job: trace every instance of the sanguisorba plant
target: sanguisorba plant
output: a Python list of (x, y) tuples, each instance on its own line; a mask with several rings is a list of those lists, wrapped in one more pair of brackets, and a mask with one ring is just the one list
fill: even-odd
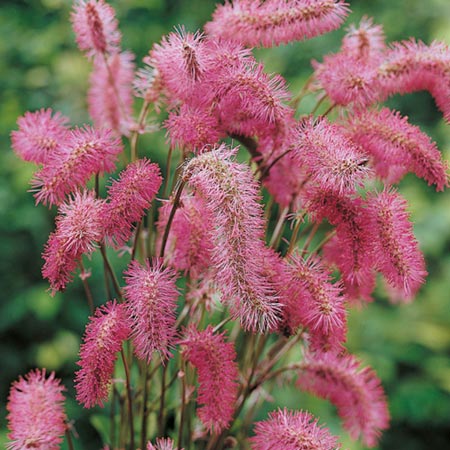
[[(123, 50), (114, 10), (103, 0), (77, 0), (71, 18), (78, 46), (92, 62), (93, 68), (87, 100), (93, 124), (71, 129), (68, 118), (49, 109), (25, 113), (12, 133), (12, 147), (20, 157), (39, 166), (31, 183), (37, 203), (58, 207), (55, 228), (44, 249), (42, 275), (49, 281), (51, 293), (63, 291), (78, 270), (92, 312), (82, 342), (74, 380), (78, 401), (86, 408), (110, 406), (111, 438), (104, 449), (185, 449), (324, 450), (340, 448), (338, 440), (307, 411), (275, 410), (264, 420), (252, 425), (254, 414), (276, 382), (286, 382), (333, 403), (350, 437), (373, 447), (390, 422), (387, 402), (377, 375), (345, 349), (347, 309), (371, 300), (377, 273), (381, 274), (393, 302), (410, 302), (424, 281), (426, 269), (403, 198), (394, 186), (410, 171), (440, 191), (449, 185), (447, 167), (433, 141), (399, 112), (378, 105), (392, 94), (428, 90), (448, 121), (450, 117), (450, 52), (445, 44), (410, 41), (385, 44), (382, 27), (367, 18), (348, 28), (339, 51), (313, 63), (314, 72), (300, 93), (292, 96), (282, 76), (268, 73), (250, 50), (310, 38), (340, 27), (350, 10), (342, 0), (237, 0), (218, 6), (203, 31), (192, 33), (180, 27), (152, 47), (141, 68), (136, 71), (132, 53)], [(13, 384), (9, 399), (9, 449), (58, 449), (65, 433), (69, 448), (77, 448), (63, 405), (63, 388), (53, 373), (38, 368)], [(166, 111), (167, 175), (138, 147), (139, 136), (155, 129), (148, 125)], [(85, 260), (99, 250), (104, 260), (105, 294), (102, 299), (92, 297)], [(316, 93), (318, 106), (309, 112), (300, 107), (303, 95)], [(114, 268), (108, 258), (114, 252), (125, 253), (127, 268)], [(236, 160), (239, 146), (249, 151), (247, 164)], [(115, 180), (106, 176), (116, 170), (119, 154), (124, 166)], [(141, 110), (137, 117), (133, 114), (133, 97), (140, 98)], [(170, 163), (173, 158), (182, 158), (171, 178)], [(115, 369), (124, 374), (125, 381), (115, 378)], [(108, 195), (99, 195), (105, 182)]]

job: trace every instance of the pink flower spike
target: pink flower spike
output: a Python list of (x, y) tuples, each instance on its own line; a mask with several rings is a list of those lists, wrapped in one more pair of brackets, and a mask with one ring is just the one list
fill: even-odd
[(82, 128), (76, 128), (70, 131), (60, 152), (47, 161), (46, 165), (37, 173), (31, 183), (37, 203), (41, 202), (46, 205), (60, 204), (69, 193), (76, 191), (78, 187), (84, 186), (91, 176), (98, 173), (114, 171), (117, 155), (122, 152), (123, 148), (119, 139), (113, 136), (111, 130), (99, 130), (86, 126)]
[(365, 445), (372, 447), (376, 445), (381, 431), (388, 428), (389, 422), (389, 414), (385, 397), (380, 381), (373, 370), (369, 368), (361, 368), (358, 360), (351, 355), (339, 357), (330, 353), (315, 353), (305, 355), (305, 359), (302, 365), (297, 383), (300, 388), (317, 396), (328, 399), (337, 407), (338, 414), (342, 418), (344, 427), (349, 432), (351, 439), (357, 439), (360, 435)]
[(134, 55), (129, 52), (124, 52), (111, 55), (106, 61), (101, 56), (97, 56), (94, 60), (94, 68), (90, 78), (91, 85), (89, 90), (88, 97), (89, 112), (97, 128), (109, 128), (115, 131), (117, 135), (123, 135), (128, 136), (132, 125), (132, 104), (133, 100), (132, 91), (132, 85), (134, 78)]
[(57, 153), (64, 144), (68, 131), (67, 125), (69, 119), (57, 112), (52, 116), (52, 109), (42, 109), (33, 113), (27, 112), (18, 119), (17, 123), (19, 127), (19, 131), (12, 131), (11, 136), (12, 146), (14, 150), (23, 160), (34, 162), (38, 164), (45, 164), (52, 155)]
[(227, 1), (224, 5), (219, 5), (213, 15), (213, 20), (205, 25), (206, 33), (216, 37), (221, 37), (227, 40), (236, 41), (250, 47), (259, 46), (269, 47), (283, 43), (311, 38), (328, 32), (338, 28), (341, 24), (349, 11), (347, 4), (340, 0), (296, 0), (288, 2), (284, 0), (235, 0), (231, 3)]
[(118, 22), (116, 18), (114, 9), (107, 3), (103, 0), (77, 0), (74, 6), (74, 9), (71, 15), (71, 19), (76, 37), (77, 43), (80, 49), (87, 52), (88, 56), (94, 56), (97, 54), (111, 54), (119, 52), (120, 47), (121, 35), (118, 29)]
[(376, 268), (383, 274), (390, 285), (395, 289), (402, 292), (404, 301), (408, 301), (413, 298), (422, 284), (427, 274), (423, 255), (414, 236), (412, 224), (409, 220), (406, 200), (394, 191), (386, 191), (367, 199), (368, 209), (372, 215), (373, 225), (379, 237), (375, 241), (374, 255)]
[(150, 264), (147, 260), (145, 266), (141, 266), (137, 261), (133, 260), (125, 273), (126, 285), (124, 289), (125, 303), (132, 330), (131, 338), (135, 349), (135, 353), (138, 358), (149, 363), (155, 350), (159, 353), (163, 361), (171, 356), (170, 349), (173, 345), (176, 334), (176, 328), (175, 324), (178, 293), (176, 285), (176, 272), (170, 268), (163, 268), (161, 261), (155, 260)]
[(225, 334), (213, 334), (213, 328), (209, 326), (205, 330), (199, 331), (192, 327), (188, 328), (184, 337), (180, 342), (183, 348), (182, 353), (186, 360), (197, 368), (199, 384), (197, 402), (202, 405), (198, 410), (198, 414), (201, 420), (210, 433), (217, 434), (228, 427), (233, 415), (238, 391), (238, 367), (235, 361), (236, 356), (233, 344), (225, 342)]
[(123, 341), (127, 339), (130, 333), (130, 324), (124, 304), (117, 304), (115, 300), (110, 302), (96, 309), (95, 315), (90, 317), (90, 321), (87, 325), (82, 345), (80, 349), (80, 360), (77, 364), (82, 368), (76, 372), (75, 385), (78, 401), (86, 408), (90, 408), (96, 405), (103, 407), (103, 403), (107, 400), (117, 354), (121, 350)]
[(107, 238), (118, 247), (123, 246), (132, 236), (134, 223), (141, 220), (145, 212), (150, 206), (160, 187), (162, 179), (158, 165), (150, 162), (150, 160), (144, 158), (129, 164), (120, 174), (118, 180), (112, 182), (108, 190), (108, 194), (109, 202), (105, 208), (105, 214), (104, 218)]
[[(178, 449), (176, 448), (173, 440), (169, 438), (157, 438), (156, 441), (156, 446), (154, 446), (149, 442), (148, 442), (146, 450), (174, 450)], [(184, 449), (179, 449), (182, 450)]]
[(311, 414), (301, 411), (290, 411), (286, 409), (269, 413), (269, 419), (261, 422), (257, 422), (255, 426), (255, 436), (250, 439), (253, 450), (338, 450), (341, 448), (336, 437), (330, 434), (329, 430), (318, 425), (318, 420), (314, 418)]
[(64, 397), (62, 393), (65, 389), (55, 377), (54, 371), (47, 378), (45, 369), (36, 369), (12, 384), (7, 404), (8, 416), (8, 427), (10, 431), (8, 436), (11, 442), (5, 445), (8, 450), (22, 450), (26, 449), (47, 450), (56, 450), (60, 448), (66, 428), (66, 415), (64, 411)]

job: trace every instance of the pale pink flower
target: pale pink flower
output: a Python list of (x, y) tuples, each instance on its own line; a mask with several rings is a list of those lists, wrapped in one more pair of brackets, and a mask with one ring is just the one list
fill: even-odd
[(214, 243), (212, 258), (213, 265), (217, 268), (217, 283), (223, 293), (225, 301), (231, 306), (232, 315), (240, 320), (243, 327), (248, 330), (264, 332), (275, 329), (280, 319), (280, 306), (274, 286), (267, 280), (262, 272), (260, 260), (264, 246), (264, 227), (263, 214), (259, 199), (258, 187), (247, 165), (236, 163), (232, 159), (235, 150), (228, 150), (224, 145), (194, 158), (184, 167), (183, 180), (189, 183), (204, 200), (205, 206), (211, 216), (214, 230), (212, 238)]
[(140, 265), (137, 261), (133, 260), (125, 273), (126, 286), (124, 288), (125, 304), (132, 331), (131, 337), (135, 349), (135, 353), (138, 358), (149, 363), (155, 351), (159, 353), (162, 359), (166, 360), (171, 356), (170, 349), (173, 345), (176, 334), (176, 328), (175, 324), (178, 293), (176, 285), (176, 272), (170, 268), (164, 268), (160, 260), (146, 261), (145, 266)]
[[(157, 438), (156, 441), (156, 446), (153, 446), (150, 441), (147, 443), (147, 447), (146, 450), (176, 450), (177, 448), (175, 445), (173, 440), (169, 438)], [(179, 449), (182, 450), (184, 449)]]
[(311, 38), (331, 31), (339, 27), (349, 11), (347, 4), (340, 0), (296, 0), (288, 2), (284, 0), (235, 0), (218, 6), (213, 15), (213, 21), (206, 24), (205, 29), (208, 34), (230, 40), (239, 42), (249, 47), (260, 46), (268, 47), (284, 43)]
[(185, 335), (181, 341), (183, 357), (197, 369), (199, 385), (197, 402), (201, 405), (198, 410), (198, 416), (209, 432), (216, 434), (227, 428), (233, 416), (238, 390), (238, 367), (236, 361), (236, 355), (233, 344), (226, 342), (224, 334), (213, 334), (213, 327), (209, 326), (201, 332), (193, 327), (187, 329)]
[(66, 415), (64, 411), (64, 397), (62, 393), (65, 389), (55, 377), (54, 371), (47, 378), (45, 369), (36, 369), (12, 384), (8, 400), (7, 409), (9, 413), (7, 418), (9, 431), (8, 437), (12, 441), (5, 445), (8, 450), (24, 450), (28, 449), (43, 450), (56, 450), (60, 448), (66, 428)]
[(424, 258), (414, 237), (412, 224), (409, 219), (406, 200), (394, 191), (385, 191), (377, 195), (370, 196), (367, 201), (369, 210), (372, 216), (373, 226), (377, 234), (374, 243), (374, 257), (376, 268), (383, 274), (390, 285), (402, 292), (405, 302), (412, 299), (424, 281), (426, 274)]
[(109, 128), (115, 131), (118, 135), (122, 134), (128, 136), (132, 122), (132, 104), (133, 100), (132, 85), (134, 78), (134, 56), (131, 52), (115, 53), (108, 57), (106, 61), (101, 56), (97, 56), (94, 60), (94, 67), (90, 79), (91, 84), (88, 95), (89, 114), (90, 114), (96, 127), (101, 128)]
[(74, 6), (74, 9), (71, 15), (71, 19), (76, 37), (77, 44), (81, 50), (86, 51), (89, 56), (93, 56), (97, 54), (110, 54), (118, 52), (120, 47), (121, 34), (118, 30), (118, 22), (116, 18), (114, 9), (107, 3), (103, 0), (77, 0)]
[(356, 115), (350, 116), (349, 121), (345, 125), (349, 130), (351, 139), (362, 147), (371, 155), (376, 173), (388, 183), (396, 183), (410, 170), (418, 176), (425, 179), (429, 185), (435, 184), (438, 191), (450, 186), (447, 171), (447, 164), (442, 160), (442, 156), (434, 142), (423, 132), (417, 127), (409, 123), (407, 117), (403, 117), (397, 112), (392, 111), (384, 107), (381, 111), (373, 110), (366, 111)]
[[(134, 93), (137, 97), (142, 98), (148, 103), (154, 105), (156, 111), (159, 112), (160, 106), (160, 99), (162, 95), (163, 87), (161, 77), (158, 70), (154, 68), (149, 64), (146, 64), (144, 68), (140, 68), (136, 73), (133, 83)], [(149, 58), (144, 58), (144, 63), (147, 59)]]
[(142, 219), (145, 212), (150, 206), (160, 187), (162, 180), (159, 167), (156, 163), (151, 163), (149, 159), (144, 158), (129, 164), (120, 174), (118, 180), (113, 181), (108, 190), (108, 203), (105, 209), (104, 218), (107, 238), (118, 247), (124, 245), (132, 236), (134, 224)]
[(336, 437), (330, 434), (329, 430), (318, 425), (318, 420), (313, 417), (310, 413), (301, 411), (290, 411), (286, 409), (269, 413), (269, 419), (261, 422), (257, 422), (255, 426), (255, 436), (250, 439), (253, 450), (337, 450), (341, 448)]
[(117, 357), (117, 353), (121, 350), (123, 341), (127, 339), (130, 333), (130, 324), (124, 304), (117, 304), (115, 300), (110, 302), (96, 309), (95, 315), (90, 317), (90, 321), (87, 325), (80, 351), (80, 360), (77, 364), (82, 368), (76, 372), (75, 385), (78, 401), (86, 408), (90, 408), (96, 405), (103, 407), (103, 403), (107, 400), (114, 370), (114, 365)]
[(381, 431), (388, 428), (389, 422), (389, 414), (385, 397), (380, 381), (373, 370), (369, 368), (361, 368), (358, 360), (351, 355), (337, 356), (330, 353), (315, 353), (306, 355), (300, 371), (297, 383), (300, 388), (322, 398), (329, 399), (337, 408), (338, 414), (342, 418), (344, 427), (349, 432), (351, 439), (357, 439), (360, 435), (365, 445), (372, 447), (376, 445)]
[(123, 148), (119, 139), (113, 136), (111, 130), (99, 130), (86, 126), (82, 128), (77, 128), (70, 131), (60, 152), (54, 155), (47, 161), (45, 166), (37, 173), (31, 183), (37, 203), (41, 202), (46, 205), (60, 204), (68, 194), (75, 191), (79, 187), (85, 185), (93, 174), (114, 171), (117, 155), (122, 152)]
[(70, 120), (58, 112), (52, 115), (52, 109), (42, 109), (35, 112), (27, 112), (17, 120), (19, 130), (11, 132), (11, 136), (12, 146), (14, 150), (23, 160), (34, 162), (38, 164), (45, 164), (52, 154), (58, 153), (61, 146), (63, 146), (68, 132), (67, 124)]

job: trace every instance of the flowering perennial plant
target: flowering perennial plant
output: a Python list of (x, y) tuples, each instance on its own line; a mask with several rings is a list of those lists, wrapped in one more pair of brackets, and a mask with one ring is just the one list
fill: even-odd
[[(42, 274), (49, 282), (52, 295), (65, 289), (79, 269), (91, 313), (82, 342), (75, 383), (77, 401), (87, 408), (110, 404), (111, 441), (103, 443), (109, 449), (216, 449), (293, 450), (341, 448), (338, 440), (308, 412), (280, 409), (252, 426), (255, 412), (280, 380), (332, 402), (351, 438), (373, 447), (389, 424), (388, 403), (377, 375), (346, 350), (347, 312), (353, 305), (371, 301), (377, 273), (383, 276), (392, 301), (411, 302), (426, 277), (425, 264), (407, 211), (408, 205), (394, 185), (410, 171), (440, 191), (449, 186), (447, 166), (433, 140), (398, 112), (377, 105), (393, 94), (428, 89), (448, 121), (450, 112), (450, 51), (445, 44), (408, 41), (386, 45), (382, 27), (368, 18), (349, 28), (338, 53), (313, 62), (313, 74), (300, 93), (292, 94), (281, 74), (267, 74), (263, 63), (256, 60), (251, 47), (272, 46), (310, 38), (339, 28), (350, 10), (342, 0), (233, 0), (218, 7), (204, 30), (191, 33), (181, 27), (155, 44), (137, 71), (131, 51), (123, 51), (115, 11), (103, 0), (76, 0), (71, 18), (78, 45), (92, 62), (88, 103), (93, 126), (69, 127), (69, 119), (50, 109), (24, 113), (10, 137), (17, 156), (38, 166), (31, 184), (37, 203), (58, 207), (55, 226), (44, 249)], [(77, 448), (63, 409), (63, 388), (53, 374), (37, 369), (13, 384), (9, 400), (10, 449), (57, 449), (66, 433), (69, 448)], [(161, 111), (167, 113), (161, 125), (167, 132), (167, 169), (164, 178), (151, 153), (139, 148), (139, 136), (152, 131)], [(88, 258), (98, 250), (104, 260), (105, 302), (93, 297), (89, 284)], [(301, 106), (303, 95), (317, 94), (317, 107), (308, 112)], [(120, 255), (124, 266), (115, 268), (109, 260), (114, 252)], [(168, 169), (177, 151), (181, 162), (173, 173)], [(140, 115), (133, 115), (133, 98), (142, 104)]]

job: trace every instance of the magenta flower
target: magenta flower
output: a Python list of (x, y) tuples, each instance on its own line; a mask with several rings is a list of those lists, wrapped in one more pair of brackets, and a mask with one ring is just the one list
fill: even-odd
[(328, 399), (337, 407), (338, 414), (342, 418), (344, 427), (349, 432), (351, 439), (357, 439), (360, 435), (365, 445), (372, 447), (376, 445), (381, 431), (389, 427), (389, 414), (384, 393), (379, 380), (373, 370), (369, 368), (361, 368), (358, 360), (349, 355), (339, 357), (330, 353), (307, 354), (297, 382), (300, 388), (320, 397)]
[(42, 109), (33, 113), (27, 112), (17, 120), (19, 130), (11, 132), (11, 136), (12, 146), (14, 150), (23, 160), (34, 162), (38, 164), (44, 164), (56, 154), (60, 151), (61, 146), (64, 146), (68, 131), (67, 125), (69, 119), (57, 112), (52, 116), (52, 109)]
[(11, 442), (6, 445), (7, 450), (23, 450), (27, 449), (46, 450), (59, 450), (66, 427), (66, 415), (64, 411), (64, 397), (62, 393), (65, 389), (56, 378), (53, 371), (47, 379), (45, 369), (36, 369), (12, 384), (7, 404), (8, 416), (8, 427), (10, 431), (8, 435)]
[(170, 268), (163, 268), (161, 261), (155, 260), (150, 264), (147, 260), (144, 267), (134, 260), (130, 264), (125, 274), (126, 284), (124, 292), (127, 314), (129, 318), (132, 331), (131, 337), (135, 350), (136, 356), (140, 359), (150, 362), (154, 351), (158, 352), (164, 361), (171, 356), (170, 349), (173, 345), (176, 334), (176, 328), (175, 324), (178, 293), (176, 285), (176, 272)]
[[(173, 440), (169, 438), (157, 438), (156, 441), (156, 446), (153, 446), (149, 441), (147, 444), (147, 449), (145, 450), (174, 450), (178, 449), (176, 448)], [(179, 449), (182, 450), (184, 449)]]
[(113, 136), (111, 130), (97, 130), (87, 126), (83, 128), (77, 128), (70, 131), (64, 144), (60, 151), (49, 159), (46, 164), (35, 176), (31, 183), (37, 203), (41, 202), (46, 205), (60, 204), (68, 194), (75, 191), (79, 186), (84, 186), (91, 176), (98, 173), (114, 171), (117, 156), (123, 149), (120, 140)]
[(109, 54), (118, 53), (120, 46), (121, 35), (118, 29), (118, 23), (116, 18), (114, 9), (107, 3), (103, 0), (77, 0), (74, 6), (74, 9), (71, 15), (71, 19), (76, 37), (76, 41), (80, 49), (87, 52), (88, 56), (94, 56), (97, 54)]
[(407, 301), (412, 299), (424, 281), (426, 274), (424, 259), (413, 233), (412, 224), (409, 220), (406, 200), (394, 191), (386, 191), (368, 198), (368, 208), (372, 216), (373, 226), (377, 234), (377, 238), (374, 242), (374, 256), (376, 268), (383, 274), (390, 285), (402, 293), (403, 299)]
[(91, 85), (88, 96), (89, 112), (97, 128), (109, 128), (115, 131), (118, 135), (122, 134), (128, 136), (130, 130), (132, 118), (132, 104), (133, 100), (132, 91), (132, 85), (134, 78), (134, 54), (127, 52), (112, 54), (106, 62), (100, 55), (94, 59), (94, 68), (90, 78)]
[(290, 411), (286, 409), (269, 413), (269, 419), (261, 422), (257, 422), (255, 426), (255, 436), (250, 439), (253, 450), (337, 450), (341, 448), (336, 437), (330, 434), (329, 430), (318, 425), (318, 420), (314, 418), (311, 414), (301, 411)]
[(80, 360), (77, 364), (82, 368), (76, 372), (75, 385), (78, 401), (86, 408), (90, 408), (96, 405), (102, 406), (109, 396), (109, 389), (112, 379), (117, 352), (121, 350), (123, 341), (127, 339), (130, 333), (130, 324), (124, 304), (117, 304), (115, 300), (110, 302), (96, 309), (95, 315), (90, 317), (90, 321), (86, 327), (83, 343), (80, 349)]
[(218, 6), (213, 15), (213, 21), (206, 24), (205, 29), (208, 34), (228, 40), (236, 41), (250, 47), (259, 46), (268, 47), (297, 40), (302, 40), (323, 34), (338, 28), (348, 13), (347, 4), (340, 0), (296, 0), (288, 2), (284, 0), (235, 0)]
[(199, 385), (197, 402), (201, 405), (198, 410), (198, 416), (209, 432), (216, 434), (227, 428), (233, 416), (238, 390), (238, 367), (235, 361), (236, 356), (233, 344), (225, 342), (224, 334), (213, 334), (213, 328), (210, 326), (201, 332), (190, 326), (181, 342), (183, 356), (197, 369)]
[(150, 160), (144, 158), (129, 164), (121, 173), (118, 180), (112, 182), (108, 190), (109, 203), (106, 205), (104, 218), (106, 230), (106, 234), (109, 240), (116, 244), (117, 248), (123, 245), (132, 237), (134, 223), (139, 222), (142, 218), (146, 210), (150, 207), (151, 203), (159, 189), (162, 181), (158, 165), (150, 162)]

